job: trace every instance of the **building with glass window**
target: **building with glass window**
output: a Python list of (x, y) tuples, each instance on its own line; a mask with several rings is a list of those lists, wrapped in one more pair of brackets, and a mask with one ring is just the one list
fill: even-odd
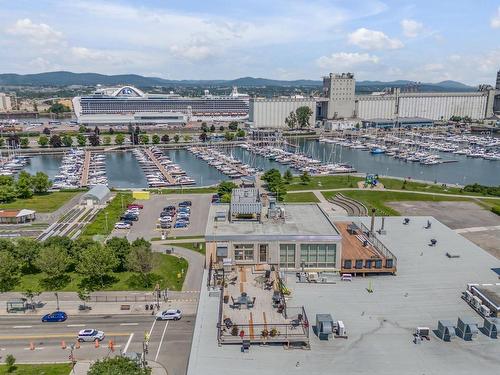
[(271, 204), (262, 204), (259, 219), (243, 216), (238, 219), (231, 215), (231, 204), (217, 204), (210, 207), (205, 237), (206, 241), (206, 266), (215, 263), (231, 262), (237, 265), (247, 265), (268, 264), (283, 269), (296, 270), (300, 269), (313, 270), (330, 270), (339, 271), (341, 265), (342, 237), (339, 231), (323, 210), (317, 204), (286, 204), (277, 206), (272, 201)]

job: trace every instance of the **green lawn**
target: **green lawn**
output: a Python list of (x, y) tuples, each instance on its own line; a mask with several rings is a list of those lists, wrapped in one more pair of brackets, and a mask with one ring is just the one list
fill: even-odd
[[(367, 191), (343, 191), (342, 194), (365, 204), (369, 211), (375, 207), (377, 216), (400, 216), (399, 212), (384, 204), (387, 202), (402, 201), (458, 201), (471, 200), (467, 198), (443, 196), (426, 194), (419, 194), (404, 192)], [(338, 193), (333, 191), (323, 191), (322, 194), (328, 199), (333, 197)]]
[[(154, 253), (154, 267), (152, 272), (160, 276), (161, 280), (160, 285), (163, 289), (167, 288), (171, 290), (181, 290), (188, 267), (188, 263), (185, 259), (174, 256), (158, 253)], [(117, 281), (102, 290), (109, 291), (140, 290), (148, 290), (152, 288), (145, 288), (135, 282), (137, 276), (132, 272), (113, 273)], [(32, 274), (22, 276), (20, 283), (12, 290), (18, 292), (22, 292), (28, 289), (37, 290), (43, 285), (41, 281), (43, 277), (42, 273)], [(78, 286), (82, 278), (80, 274), (71, 272), (67, 274), (71, 280), (59, 291), (78, 291)], [(178, 274), (182, 274), (180, 278), (177, 277)]]
[(310, 178), (310, 182), (307, 184), (302, 184), (299, 177), (294, 177), (291, 183), (287, 187), (287, 191), (306, 190), (336, 189), (339, 188), (357, 188), (357, 182), (363, 180), (364, 178), (347, 175), (338, 175), (336, 176), (315, 176)]
[(180, 243), (169, 243), (165, 244), (168, 246), (169, 245), (176, 246), (184, 248), (203, 254), (205, 254), (206, 248), (205, 244), (204, 239), (203, 240), (199, 242), (195, 242), (185, 243), (184, 242)]
[(13, 202), (9, 203), (4, 203), (0, 204), (0, 209), (29, 209), (37, 211), (39, 213), (43, 213), (52, 212), (56, 210), (76, 195), (80, 193), (79, 191), (60, 191), (39, 195), (35, 195), (31, 198), (25, 199), (17, 199)]
[(447, 186), (445, 187), (441, 185), (437, 184), (429, 184), (411, 181), (406, 181), (406, 183), (402, 180), (390, 178), (381, 178), (380, 181), (386, 189), (391, 189), (416, 191), (451, 194), (464, 195), (481, 195), (477, 193), (473, 193), (463, 192), (460, 188)]
[(0, 368), (0, 375), (7, 375), (5, 374), (14, 375), (68, 375), (72, 368), (70, 363), (60, 363), (56, 364), (16, 364), (12, 372), (7, 372), (7, 366), (1, 365)]
[(300, 193), (288, 193), (285, 195), (284, 202), (287, 203), (317, 203), (320, 201), (319, 200), (313, 192), (302, 192)]
[[(82, 236), (107, 235), (112, 231), (115, 223), (119, 221), (120, 217), (126, 209), (128, 204), (132, 203), (134, 200), (131, 193), (127, 192), (119, 192), (106, 208), (99, 212), (91, 223), (85, 227)], [(122, 196), (123, 198), (123, 208), (122, 205)], [(106, 218), (106, 213), (107, 215), (107, 221)]]

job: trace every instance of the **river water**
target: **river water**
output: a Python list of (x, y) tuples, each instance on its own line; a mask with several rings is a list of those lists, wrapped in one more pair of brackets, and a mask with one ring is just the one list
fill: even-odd
[[(440, 153), (443, 159), (458, 160), (458, 162), (433, 165), (426, 165), (398, 160), (386, 155), (373, 155), (366, 151), (355, 150), (331, 144), (302, 139), (298, 141), (300, 151), (325, 162), (341, 162), (350, 164), (362, 173), (371, 173), (424, 180), (463, 185), (477, 182), (486, 185), (500, 185), (500, 161), (491, 161), (447, 153)], [(144, 174), (132, 152), (106, 152), (106, 170), (110, 187), (131, 188), (138, 188), (147, 187), (147, 181)], [(189, 176), (195, 179), (197, 187), (215, 184), (228, 178), (223, 174), (186, 150), (165, 150), (166, 155), (183, 168)], [(226, 153), (230, 154), (244, 163), (265, 170), (276, 168), (284, 173), (288, 167), (237, 147), (225, 149)], [(47, 173), (51, 178), (58, 174), (58, 170), (63, 156), (57, 155), (40, 155), (32, 157), (25, 170), (33, 174), (39, 171)]]

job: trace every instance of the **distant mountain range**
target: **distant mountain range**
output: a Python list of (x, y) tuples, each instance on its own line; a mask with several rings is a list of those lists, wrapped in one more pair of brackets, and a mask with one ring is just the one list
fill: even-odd
[[(106, 75), (94, 73), (76, 73), (64, 71), (22, 75), (18, 74), (0, 74), (0, 85), (47, 86), (68, 86), (72, 85), (93, 86), (100, 84), (107, 86), (127, 84), (142, 87), (161, 86), (165, 87), (172, 86), (197, 86), (206, 87), (223, 86), (256, 87), (270, 86), (285, 87), (321, 87), (323, 82), (314, 80), (291, 80), (291, 81), (249, 77), (244, 77), (231, 80), (170, 80), (154, 77), (147, 77), (134, 74), (112, 75)], [(436, 83), (418, 83), (418, 91), (434, 91), (438, 92), (451, 91), (476, 91), (474, 87), (458, 82), (450, 80)], [(415, 82), (404, 80), (399, 80), (390, 82), (372, 81), (356, 81), (357, 91), (363, 92), (380, 91), (388, 87), (406, 87), (415, 85)]]

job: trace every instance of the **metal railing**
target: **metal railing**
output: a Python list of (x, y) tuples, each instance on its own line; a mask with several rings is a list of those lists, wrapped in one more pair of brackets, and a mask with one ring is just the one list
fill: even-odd
[(361, 221), (359, 225), (362, 231), (367, 237), (367, 238), (376, 250), (380, 252), (386, 259), (393, 259), (393, 267), (396, 267), (397, 263), (397, 257), (378, 239), (375, 234), (368, 229)]

